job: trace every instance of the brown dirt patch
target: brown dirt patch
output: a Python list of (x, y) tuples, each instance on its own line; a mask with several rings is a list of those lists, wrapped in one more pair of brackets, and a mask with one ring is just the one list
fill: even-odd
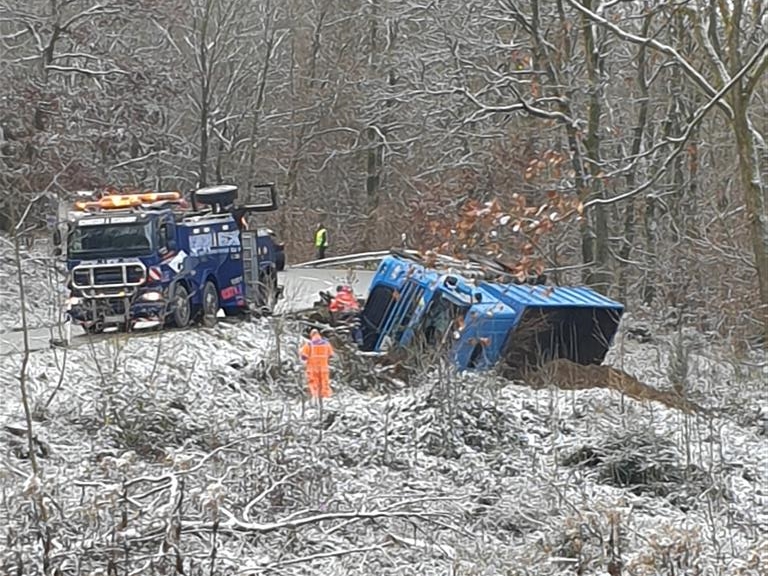
[(671, 408), (677, 409), (690, 414), (707, 414), (708, 410), (672, 391), (662, 391), (643, 383), (636, 378), (614, 367), (601, 365), (591, 365), (585, 366), (563, 359), (558, 359), (546, 364), (538, 370), (527, 371), (523, 379), (529, 386), (536, 388), (542, 388), (552, 384), (564, 390), (576, 390), (596, 388), (605, 388), (617, 390), (635, 399), (643, 401), (658, 401)]

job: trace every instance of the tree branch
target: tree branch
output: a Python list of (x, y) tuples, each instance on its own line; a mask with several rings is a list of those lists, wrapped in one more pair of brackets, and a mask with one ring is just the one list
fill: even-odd
[(674, 59), (701, 90), (712, 99), (711, 101), (727, 114), (729, 119), (733, 119), (733, 111), (730, 106), (719, 98), (714, 98), (718, 93), (700, 73), (675, 49), (652, 38), (646, 38), (629, 33), (621, 28), (583, 6), (575, 0), (566, 0), (572, 7), (586, 16), (594, 22), (608, 29), (621, 38), (634, 44), (650, 46)]
[(756, 63), (768, 45), (767, 40), (758, 51), (754, 54), (743, 68), (719, 91), (704, 105), (700, 108), (681, 136), (677, 138), (667, 138), (667, 141), (676, 142), (677, 146), (648, 181), (634, 189), (613, 198), (596, 198), (585, 203), (584, 209), (597, 204), (610, 204), (625, 200), (648, 189), (661, 177), (674, 159), (684, 148), (694, 128), (703, 120), (706, 115), (746, 74)]
[(77, 73), (92, 77), (106, 76), (113, 74), (118, 74), (126, 76), (130, 76), (130, 73), (124, 70), (118, 69), (113, 69), (101, 71), (71, 66), (64, 66), (49, 64), (44, 69), (66, 73)]

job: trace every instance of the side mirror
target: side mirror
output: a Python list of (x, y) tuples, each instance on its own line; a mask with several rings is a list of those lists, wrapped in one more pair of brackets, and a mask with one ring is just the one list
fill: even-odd
[(54, 248), (53, 255), (57, 257), (62, 256), (63, 252), (60, 246), (55, 246)]

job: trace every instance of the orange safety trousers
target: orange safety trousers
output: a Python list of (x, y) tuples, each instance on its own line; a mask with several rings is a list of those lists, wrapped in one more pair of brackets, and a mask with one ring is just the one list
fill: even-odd
[(334, 352), (330, 343), (325, 338), (318, 338), (306, 343), (302, 346), (300, 353), (302, 360), (306, 362), (306, 373), (310, 396), (314, 398), (329, 398), (331, 395), (329, 361)]

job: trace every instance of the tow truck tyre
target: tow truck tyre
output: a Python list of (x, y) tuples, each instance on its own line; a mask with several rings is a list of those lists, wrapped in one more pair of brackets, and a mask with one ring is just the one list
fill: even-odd
[(203, 290), (202, 299), (201, 323), (207, 327), (211, 327), (215, 325), (217, 321), (217, 314), (219, 307), (218, 292), (216, 287), (213, 282), (207, 281), (204, 286)]
[(93, 322), (95, 323), (83, 327), (88, 334), (94, 335), (102, 333), (104, 329), (104, 324), (100, 321)]
[(178, 283), (174, 286), (173, 291), (171, 317), (172, 324), (178, 328), (184, 328), (188, 326), (190, 322), (191, 312), (189, 297), (189, 292), (183, 284)]

